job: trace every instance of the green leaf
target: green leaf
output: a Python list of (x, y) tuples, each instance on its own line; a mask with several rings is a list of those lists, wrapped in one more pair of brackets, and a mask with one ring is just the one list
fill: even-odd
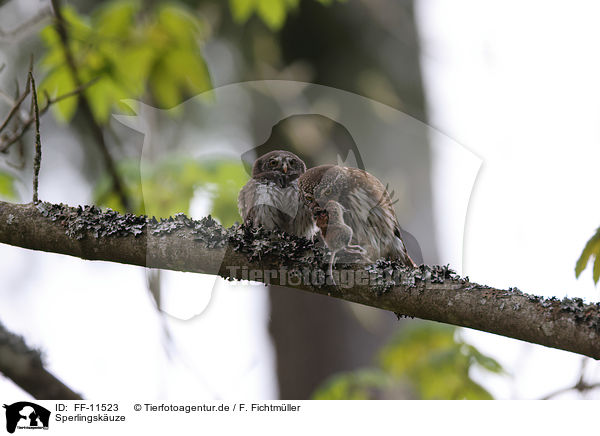
[(477, 383), (471, 380), (468, 380), (460, 391), (458, 391), (456, 397), (459, 398), (469, 400), (493, 400), (493, 397), (487, 390)]
[(494, 359), (481, 353), (474, 346), (470, 345), (464, 345), (467, 349), (467, 354), (471, 356), (474, 360), (476, 364), (489, 371), (495, 373), (503, 373), (504, 371), (503, 367)]
[(179, 81), (178, 85), (180, 89), (186, 88), (193, 94), (197, 94), (210, 89), (210, 80), (208, 70), (204, 62), (199, 53), (185, 49), (180, 49), (169, 52), (166, 59), (166, 63), (173, 78), (172, 80)]
[(246, 22), (250, 17), (254, 11), (256, 7), (256, 0), (230, 0), (229, 3), (232, 16), (235, 22), (242, 24)]
[(111, 77), (123, 87), (127, 92), (127, 98), (133, 95), (140, 96), (147, 90), (145, 85), (149, 75), (152, 63), (156, 61), (156, 53), (154, 48), (146, 44), (139, 44), (122, 46), (117, 49), (102, 50), (106, 59), (106, 63), (111, 65)]
[[(241, 162), (224, 159), (197, 161), (175, 155), (156, 162), (144, 162), (144, 171), (140, 173), (140, 161), (135, 159), (120, 161), (117, 169), (125, 185), (129, 197), (133, 199), (136, 213), (165, 218), (179, 212), (188, 213), (191, 199), (199, 188), (210, 194), (212, 201), (211, 215), (226, 227), (241, 219), (237, 211), (237, 194), (248, 178)], [(101, 179), (94, 192), (95, 204), (120, 210), (120, 201), (113, 191), (110, 177), (106, 174)]]
[(476, 367), (498, 374), (503, 374), (503, 369), (497, 361), (481, 353), (473, 346), (464, 342), (457, 333), (457, 328), (446, 324), (418, 321), (403, 325), (402, 329), (379, 353), (378, 365), (370, 371), (381, 372), (386, 377), (378, 377), (378, 384), (356, 372), (343, 374), (328, 381), (314, 396), (320, 398), (398, 398), (399, 393), (401, 398), (444, 399), (491, 399), (492, 395), (469, 377), (471, 368)]
[(200, 23), (198, 19), (180, 7), (176, 6), (163, 6), (158, 14), (158, 22), (162, 29), (168, 33), (174, 40), (183, 45), (193, 46), (195, 39), (199, 33), (200, 27)]
[[(320, 3), (325, 6), (329, 6), (334, 3), (335, 0), (316, 0)], [(337, 0), (338, 2), (343, 3), (347, 1), (348, 0)]]
[(181, 102), (181, 96), (178, 84), (171, 76), (169, 66), (167, 62), (160, 62), (155, 65), (149, 78), (150, 88), (159, 106), (169, 108), (176, 106)]
[(10, 174), (6, 172), (0, 171), (0, 196), (4, 197), (9, 200), (14, 200), (18, 197), (14, 186), (14, 177)]
[(131, 27), (134, 22), (135, 14), (139, 11), (140, 7), (139, 2), (118, 0), (119, 1), (112, 1), (105, 5), (102, 5), (96, 12), (94, 18), (94, 27), (98, 33), (106, 37), (128, 37), (132, 30)]
[[(90, 19), (69, 7), (63, 8), (63, 13), (68, 24), (69, 44), (77, 70), (78, 82), (85, 83), (93, 79), (99, 81), (84, 92), (96, 120), (102, 125), (108, 121), (111, 111), (121, 109), (119, 101), (123, 99), (137, 99), (146, 100), (149, 96), (161, 107), (175, 107), (186, 97), (203, 92), (211, 87), (210, 75), (201, 52), (202, 22), (186, 8), (175, 4), (162, 5), (140, 12), (142, 3), (135, 0), (114, 0), (97, 8), (92, 14)], [(40, 32), (48, 52), (41, 62), (47, 76), (42, 80), (41, 88), (54, 96), (73, 91), (76, 81), (72, 79), (72, 72), (66, 66), (63, 48), (53, 25), (49, 25)], [(52, 110), (58, 118), (66, 122), (71, 119), (77, 106), (77, 96), (59, 102)]]
[(104, 124), (108, 119), (112, 109), (120, 99), (123, 99), (127, 97), (127, 92), (116, 83), (108, 77), (104, 77), (85, 90), (85, 94), (88, 98), (95, 119)]
[[(595, 256), (597, 260), (600, 255), (600, 228), (598, 228), (595, 233), (586, 244), (579, 259), (577, 260), (575, 268), (575, 272), (577, 279), (581, 273), (586, 267), (590, 259), (590, 257)], [(598, 267), (594, 266), (594, 280), (596, 284), (598, 280), (595, 272)]]
[[(54, 55), (56, 53), (61, 54), (60, 50), (54, 50), (60, 43), (60, 37), (56, 30), (55, 26), (50, 25), (43, 28), (40, 32), (40, 36), (45, 45), (46, 45)], [(55, 59), (51, 64), (52, 66), (56, 65), (56, 62), (65, 58), (61, 55), (60, 59)]]
[(374, 398), (378, 391), (381, 391), (396, 383), (384, 372), (377, 369), (364, 369), (351, 372), (347, 372), (336, 375), (327, 380), (321, 387), (316, 390), (311, 399), (320, 400), (365, 400)]
[(456, 345), (454, 339), (456, 328), (449, 325), (438, 323), (410, 323), (399, 332), (387, 346), (383, 348), (380, 354), (380, 361), (383, 368), (390, 373), (398, 375), (407, 372), (420, 365), (424, 359), (430, 359), (432, 350), (443, 350)]
[[(44, 95), (44, 91), (48, 93), (51, 97), (58, 97), (72, 91), (76, 87), (71, 74), (67, 66), (63, 65), (50, 73), (42, 82), (38, 90), (40, 96)], [(52, 109), (59, 121), (68, 122), (71, 120), (76, 110), (78, 102), (78, 96), (74, 96), (63, 99), (53, 105)]]
[(268, 27), (269, 27), (273, 30), (278, 30), (282, 27), (286, 17), (286, 8), (284, 0), (257, 0), (258, 2), (257, 8), (258, 14)]
[(75, 41), (84, 41), (89, 39), (93, 34), (93, 29), (86, 17), (77, 13), (77, 11), (71, 6), (67, 5), (62, 8), (62, 15), (66, 23), (70, 38)]
[(600, 254), (596, 253), (595, 262), (594, 261), (593, 272), (593, 279), (595, 284), (597, 284), (600, 278)]

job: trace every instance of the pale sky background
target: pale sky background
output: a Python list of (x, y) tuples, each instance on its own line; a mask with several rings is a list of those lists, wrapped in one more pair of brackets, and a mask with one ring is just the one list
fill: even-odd
[[(588, 269), (579, 281), (574, 278), (574, 264), (584, 245), (600, 223), (597, 170), (600, 159), (600, 59), (598, 53), (600, 5), (590, 2), (421, 0), (417, 9), (423, 48), (422, 58), (431, 125), (443, 134), (434, 136), (434, 194), (447, 191), (448, 183), (470, 183), (474, 166), (482, 162), (471, 197), (464, 232), (464, 256), (455, 248), (462, 238), (454, 232), (442, 242), (440, 255), (474, 281), (504, 288), (515, 286), (526, 292), (599, 301), (600, 290), (594, 286)], [(267, 333), (268, 299), (264, 287), (218, 285), (210, 300), (203, 296), (197, 307), (208, 306), (201, 316), (186, 322), (166, 317), (174, 341), (171, 361), (164, 351), (161, 326), (145, 288), (145, 274), (142, 268), (84, 261), (64, 256), (32, 252), (0, 244), (0, 318), (10, 330), (24, 335), (30, 344), (43, 348), (49, 370), (90, 398), (112, 398), (116, 385), (121, 399), (162, 398), (276, 398), (272, 345)], [(465, 329), (462, 334), (484, 352), (498, 359), (513, 377), (474, 375), (498, 398), (536, 398), (576, 382), (581, 356)], [(40, 176), (40, 196), (45, 200), (72, 204), (89, 203), (89, 192), (79, 179), (80, 150), (75, 141), (47, 130), (43, 165), (64, 168), (59, 177)], [(181, 273), (166, 273), (167, 303), (174, 313), (184, 300), (172, 290), (211, 288), (215, 278)], [(447, 195), (437, 195), (436, 202), (439, 234), (447, 234), (459, 221)], [(453, 159), (443, 152), (449, 142), (444, 135), (461, 144), (474, 155), (471, 159)], [(21, 398), (29, 397), (5, 379), (0, 379), (0, 393)], [(192, 216), (204, 216), (207, 206), (200, 193), (193, 207)], [(600, 380), (600, 365), (590, 361), (588, 381)], [(28, 182), (23, 185), (24, 198), (28, 197)], [(586, 397), (600, 398), (598, 390)], [(60, 140), (61, 148), (50, 146)], [(579, 398), (574, 393), (562, 398)]]
[[(581, 297), (591, 302), (600, 300), (600, 289), (594, 286), (589, 269), (576, 281), (574, 274), (574, 265), (584, 246), (600, 223), (600, 204), (598, 200), (598, 164), (600, 157), (600, 60), (598, 56), (600, 3), (580, 1), (461, 1), (424, 0), (419, 2), (417, 11), (423, 50), (422, 58), (431, 125), (469, 149), (483, 160), (471, 199), (465, 230), (463, 272), (474, 281), (504, 288), (515, 286), (526, 292), (557, 297)], [(497, 358), (513, 376), (512, 384), (492, 376), (481, 380), (499, 398), (538, 398), (552, 391), (576, 383), (581, 359), (578, 355), (465, 329), (463, 335), (481, 350)], [(448, 198), (438, 197), (438, 226), (444, 226), (444, 210), (452, 206)], [(591, 359), (587, 369), (590, 381), (600, 379), (600, 366)], [(440, 170), (436, 183), (444, 184), (444, 163), (434, 162)], [(599, 389), (586, 397), (600, 398)], [(578, 397), (566, 393), (562, 398)]]

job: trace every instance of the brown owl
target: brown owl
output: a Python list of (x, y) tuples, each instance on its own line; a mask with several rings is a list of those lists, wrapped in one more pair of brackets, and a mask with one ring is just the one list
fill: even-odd
[(352, 243), (361, 247), (366, 251), (366, 257), (375, 260), (380, 258), (397, 259), (406, 265), (412, 267), (416, 266), (408, 254), (402, 238), (400, 228), (388, 193), (383, 185), (376, 177), (361, 169), (331, 165), (322, 165), (308, 170), (300, 178), (298, 183), (305, 203), (318, 219), (326, 212), (325, 207), (331, 200), (338, 202), (346, 209), (343, 217), (345, 223), (353, 230)]
[(304, 162), (297, 156), (290, 152), (277, 150), (265, 154), (254, 162), (252, 170), (252, 177), (240, 191), (238, 198), (238, 210), (245, 223), (252, 222), (255, 227), (261, 225), (268, 230), (279, 229), (291, 234), (311, 238), (315, 234), (316, 228), (310, 211), (302, 201), (298, 187), (298, 178), (307, 170)]

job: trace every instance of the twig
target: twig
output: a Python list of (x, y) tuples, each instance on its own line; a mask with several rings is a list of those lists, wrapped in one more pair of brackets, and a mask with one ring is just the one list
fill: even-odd
[(45, 369), (40, 352), (27, 346), (23, 338), (10, 332), (0, 322), (0, 372), (13, 381), (17, 385), (37, 399), (52, 400), (82, 400), (81, 396), (72, 390)]
[(33, 189), (33, 203), (38, 203), (38, 184), (39, 174), (41, 162), (41, 145), (40, 130), (39, 113), (37, 97), (37, 92), (33, 75), (30, 70), (29, 75), (32, 88), (33, 95), (32, 95), (35, 119), (35, 147), (34, 166)]
[(76, 87), (76, 88), (71, 91), (61, 95), (52, 99), (46, 94), (48, 104), (45, 106), (44, 110), (47, 110), (48, 106), (49, 106), (67, 98), (79, 95), (86, 89), (98, 81), (101, 77), (97, 77), (89, 81)]
[[(30, 117), (22, 121), (20, 127), (15, 130), (12, 134), (0, 140), (0, 153), (6, 152), (8, 148), (22, 138), (23, 136), (31, 126), (35, 120), (33, 113), (33, 100), (32, 103), (32, 107), (30, 111), (31, 113)], [(99, 80), (99, 78), (95, 78), (91, 80), (71, 91), (51, 99), (46, 92), (46, 104), (39, 111), (40, 117), (44, 115), (50, 108), (50, 106), (66, 98), (75, 96), (81, 93), (86, 89), (91, 86)]]
[(548, 400), (561, 394), (574, 390), (583, 393), (593, 389), (600, 388), (600, 382), (589, 384), (584, 380), (585, 370), (589, 359), (584, 357), (581, 361), (580, 374), (579, 378), (575, 385), (560, 389), (547, 395), (540, 399), (544, 400)]
[(8, 160), (5, 161), (8, 166), (17, 170), (23, 170), (25, 167), (24, 147), (22, 139), (21, 140), (17, 142), (17, 149), (18, 161), (16, 162), (12, 162)]
[(13, 38), (17, 36), (25, 30), (36, 24), (40, 22), (45, 18), (50, 16), (51, 12), (51, 7), (46, 7), (37, 14), (28, 20), (9, 31), (4, 31), (0, 29), (0, 39), (8, 39)]
[(600, 388), (600, 382), (591, 384), (588, 384), (584, 382), (578, 382), (576, 385), (560, 389), (545, 396), (540, 400), (548, 400), (559, 395), (570, 391), (575, 390), (581, 393), (589, 391), (595, 389)]
[(5, 100), (5, 102), (12, 106), (13, 104), (14, 106), (15, 102), (12, 97), (11, 97), (4, 92), (5, 91), (0, 90), (0, 97)]
[(8, 113), (5, 119), (0, 126), (0, 132), (6, 127), (14, 115), (20, 108), (21, 105), (30, 92), (30, 77), (28, 74), (28, 77), (25, 92), (16, 100), (11, 108)]

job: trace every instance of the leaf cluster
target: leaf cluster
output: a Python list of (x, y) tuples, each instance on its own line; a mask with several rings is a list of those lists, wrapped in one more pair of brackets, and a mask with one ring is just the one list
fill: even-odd
[(416, 321), (406, 324), (379, 353), (375, 367), (336, 375), (319, 388), (314, 395), (314, 399), (365, 399), (388, 398), (441, 399), (493, 399), (492, 395), (470, 376), (472, 369), (477, 368), (493, 373), (500, 374), (504, 372), (500, 364), (492, 358), (483, 354), (475, 347), (467, 343), (458, 335), (456, 327), (440, 323)]
[[(230, 0), (229, 4), (232, 16), (235, 22), (242, 24), (248, 21), (253, 14), (256, 14), (271, 30), (276, 31), (282, 28), (289, 14), (298, 8), (300, 0)], [(316, 0), (320, 3), (327, 6), (333, 3), (336, 0)], [(346, 0), (337, 0), (341, 2)]]
[[(189, 214), (190, 202), (198, 189), (204, 190), (211, 199), (211, 214), (223, 225), (228, 227), (240, 219), (236, 206), (238, 192), (247, 180), (248, 176), (241, 162), (225, 159), (218, 159), (202, 161), (174, 155), (154, 163), (148, 162), (141, 163), (144, 171), (140, 171), (140, 161), (132, 159), (121, 160), (118, 164), (118, 171), (127, 189), (129, 198), (133, 199), (135, 213), (164, 218), (183, 212)], [(94, 193), (95, 203), (117, 210), (121, 208), (119, 199), (113, 191), (110, 178), (106, 174), (98, 184)]]
[[(46, 47), (46, 53), (40, 64), (47, 74), (40, 86), (40, 94), (46, 93), (50, 96), (62, 95), (76, 88), (78, 84), (97, 79), (84, 93), (89, 102), (96, 121), (104, 125), (114, 109), (129, 113), (129, 107), (119, 101), (123, 99), (139, 99), (149, 95), (154, 103), (162, 107), (171, 107), (180, 103), (185, 96), (198, 94), (210, 88), (211, 83), (207, 67), (202, 56), (201, 44), (204, 37), (202, 21), (182, 6), (174, 4), (162, 4), (150, 10), (144, 9), (142, 2), (131, 0), (115, 0), (99, 7), (89, 16), (80, 15), (71, 7), (65, 6), (62, 11), (68, 36), (68, 46), (74, 65), (70, 65), (57, 27), (53, 23), (41, 30), (41, 37)], [(56, 116), (63, 121), (71, 120), (76, 110), (79, 96), (75, 96), (60, 101), (53, 108)]]

